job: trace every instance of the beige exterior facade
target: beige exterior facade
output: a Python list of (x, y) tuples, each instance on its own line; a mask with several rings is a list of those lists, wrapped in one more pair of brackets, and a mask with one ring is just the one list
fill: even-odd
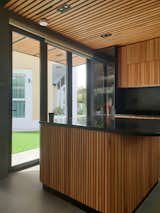
[(39, 120), (40, 108), (40, 61), (38, 57), (36, 57), (29, 55), (13, 51), (13, 71), (20, 70), (30, 70), (32, 73), (32, 112), (33, 120)]
[[(27, 70), (26, 71), (30, 70), (32, 74), (32, 119), (35, 120), (39, 120), (40, 110), (40, 61), (38, 57), (33, 56), (26, 54), (14, 51), (13, 52), (13, 71)], [(53, 104), (57, 102), (56, 97), (57, 99), (57, 94), (56, 96), (57, 91), (56, 87), (53, 87), (52, 80), (52, 62), (48, 62), (48, 112), (52, 112), (54, 107)], [(53, 100), (54, 97), (54, 102)]]
[(52, 68), (53, 70), (52, 66), (52, 62), (49, 61), (48, 64), (48, 112), (53, 112), (53, 110), (56, 106), (57, 100), (57, 87), (55, 86), (53, 86), (52, 77), (53, 79), (52, 74)]

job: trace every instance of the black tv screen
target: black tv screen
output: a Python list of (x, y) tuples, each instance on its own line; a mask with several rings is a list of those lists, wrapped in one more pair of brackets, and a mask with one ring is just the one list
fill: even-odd
[(128, 114), (155, 115), (160, 115), (160, 87), (143, 87), (139, 88), (121, 88), (117, 89), (116, 100), (116, 113), (121, 114)]

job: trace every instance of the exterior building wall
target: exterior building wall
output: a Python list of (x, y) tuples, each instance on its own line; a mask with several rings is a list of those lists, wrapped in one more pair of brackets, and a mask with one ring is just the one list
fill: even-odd
[(49, 61), (48, 64), (48, 112), (53, 112), (53, 109), (56, 107), (57, 103), (57, 87), (55, 86), (53, 86), (52, 72), (53, 70), (52, 62)]
[[(33, 56), (17, 52), (14, 51), (13, 54), (13, 70), (31, 70), (32, 72), (32, 114), (32, 119), (35, 120), (39, 120), (40, 110), (40, 61), (38, 57)], [(56, 97), (54, 94), (56, 93), (55, 89), (57, 88), (53, 89), (52, 84), (52, 63), (50, 62), (48, 62), (48, 78), (49, 82), (48, 87), (48, 96), (49, 106), (52, 106), (51, 103), (55, 103), (53, 101), (53, 97), (56, 98)], [(54, 110), (50, 107), (49, 108), (49, 112), (51, 112)]]
[(13, 51), (13, 70), (31, 70), (32, 72), (32, 119), (35, 120), (39, 120), (40, 110), (40, 61), (38, 57), (36, 57), (29, 55)]
[[(39, 124), (40, 114), (40, 61), (39, 57), (37, 57), (14, 51), (13, 54), (13, 69), (14, 71), (23, 70), (30, 71), (32, 74), (32, 79), (31, 83), (32, 89), (32, 110), (31, 108), (32, 115), (31, 122), (27, 124), (27, 120), (26, 123), (22, 128), (22, 130), (28, 129), (28, 127), (26, 127), (26, 125), (32, 128), (30, 123), (33, 123), (34, 129), (38, 128)], [(59, 100), (59, 98), (64, 99), (64, 97), (62, 98), (60, 93), (62, 92), (63, 88), (63, 86), (59, 91), (56, 85), (54, 87), (53, 82), (53, 62), (49, 61), (48, 62), (48, 71), (47, 69), (48, 75), (48, 113), (54, 111), (54, 110), (57, 106), (61, 106), (62, 109), (64, 104), (63, 101), (65, 100)], [(77, 83), (78, 79), (77, 72), (78, 67), (73, 67), (73, 97), (72, 101), (73, 113), (73, 118), (77, 123)], [(14, 129), (19, 129), (19, 126), (22, 127), (16, 123), (15, 127), (18, 126), (18, 127)], [(64, 116), (59, 116), (62, 117), (66, 117)]]

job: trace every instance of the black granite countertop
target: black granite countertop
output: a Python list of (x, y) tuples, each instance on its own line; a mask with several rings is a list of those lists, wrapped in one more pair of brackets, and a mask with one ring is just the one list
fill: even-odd
[(81, 123), (72, 122), (73, 124), (71, 125), (63, 123), (64, 124), (57, 122), (52, 123), (46, 122), (41, 121), (40, 123), (44, 123), (50, 125), (56, 125), (72, 127), (84, 128), (89, 129), (102, 131), (113, 132), (122, 134), (133, 135), (152, 136), (156, 136), (160, 135), (160, 119), (147, 119), (127, 118), (117, 118), (109, 116), (97, 116), (93, 118), (88, 118), (84, 121)]

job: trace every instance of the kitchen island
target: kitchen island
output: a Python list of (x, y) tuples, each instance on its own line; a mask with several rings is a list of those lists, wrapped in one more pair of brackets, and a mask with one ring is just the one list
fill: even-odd
[(72, 125), (53, 123), (41, 122), (41, 157), (40, 161), (41, 167), (41, 183), (45, 186), (66, 195), (66, 196), (98, 211), (106, 213), (131, 213), (136, 208), (158, 181), (160, 173), (160, 120), (125, 118), (118, 118), (103, 116), (99, 116), (95, 118), (86, 119), (86, 124), (80, 125)]

